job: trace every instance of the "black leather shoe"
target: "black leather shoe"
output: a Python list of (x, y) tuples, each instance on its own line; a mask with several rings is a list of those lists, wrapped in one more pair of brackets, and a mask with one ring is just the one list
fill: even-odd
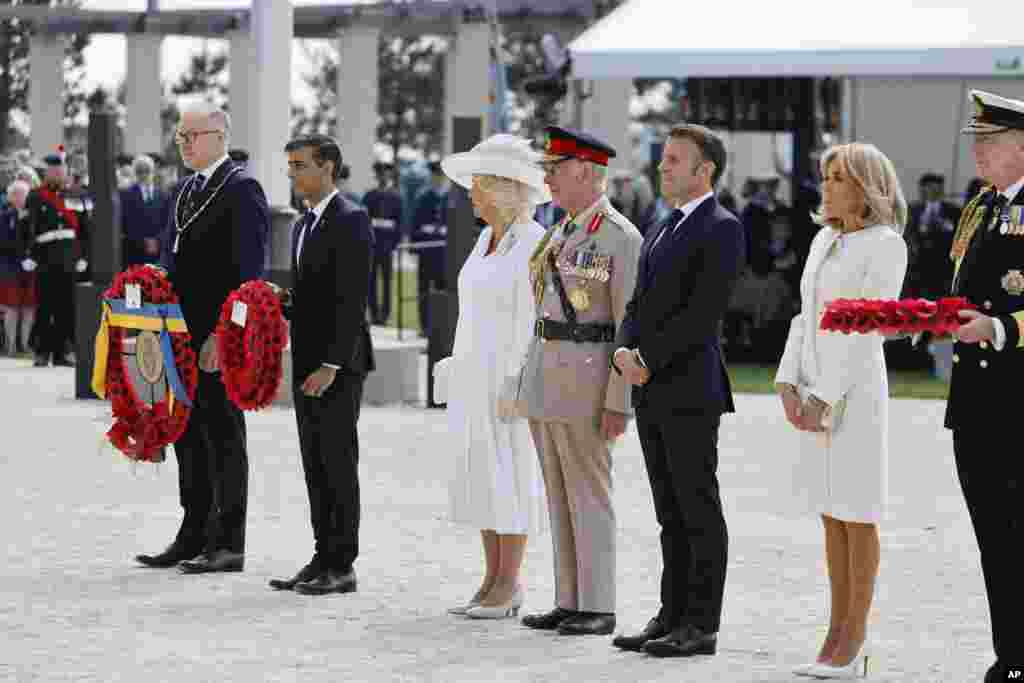
[(697, 655), (715, 655), (717, 647), (717, 633), (706, 633), (694, 626), (680, 626), (661, 638), (651, 640), (644, 644), (644, 649), (647, 653), (657, 657), (685, 657)]
[(66, 356), (60, 357), (55, 357), (52, 364), (56, 367), (74, 367), (75, 363)]
[(232, 552), (227, 550), (217, 550), (199, 555), (193, 559), (183, 561), (178, 565), (181, 572), (187, 574), (195, 574), (217, 572), (235, 572), (242, 571), (244, 566), (244, 554)]
[(315, 578), (308, 581), (298, 583), (293, 587), (296, 592), (307, 595), (323, 595), (335, 593), (346, 593), (355, 592), (357, 588), (356, 573), (352, 570), (346, 573), (333, 570), (327, 570)]
[(580, 613), (575, 611), (557, 607), (551, 611), (546, 613), (525, 616), (522, 620), (522, 624), (530, 628), (541, 630), (555, 630), (562, 622), (571, 617), (575, 616)]
[(322, 565), (318, 558), (314, 558), (295, 575), (291, 578), (286, 580), (278, 579), (271, 579), (269, 582), (270, 587), (276, 590), (293, 590), (297, 584), (313, 580), (319, 576), (323, 570)]
[(557, 632), (562, 635), (607, 635), (613, 632), (616, 624), (616, 618), (614, 613), (582, 612), (563, 621), (558, 625)]
[(33, 365), (36, 367), (47, 367), (49, 364), (49, 354), (35, 354)]
[(612, 644), (621, 649), (640, 652), (644, 652), (644, 645), (649, 641), (663, 637), (669, 633), (669, 629), (667, 629), (659, 617), (656, 617), (651, 619), (643, 630), (639, 633), (632, 635), (620, 635), (613, 639)]
[(141, 554), (136, 556), (135, 560), (146, 567), (159, 568), (168, 568), (176, 566), (182, 561), (191, 559), (195, 557), (201, 552), (201, 548), (190, 547), (183, 544), (176, 543), (172, 543), (166, 550), (159, 554), (155, 555), (151, 555)]

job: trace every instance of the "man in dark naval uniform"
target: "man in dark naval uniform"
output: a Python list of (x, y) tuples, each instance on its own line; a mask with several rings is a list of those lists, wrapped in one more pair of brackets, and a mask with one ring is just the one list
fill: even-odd
[(1024, 533), (1024, 512), (1019, 504), (1024, 485), (1024, 462), (1014, 447), (1021, 410), (1018, 402), (1024, 374), (1024, 154), (1024, 103), (973, 89), (969, 95), (977, 111), (962, 132), (971, 135), (978, 174), (991, 184), (964, 207), (950, 253), (954, 263), (952, 294), (966, 298), (979, 309), (961, 314), (967, 322), (957, 331), (945, 426), (952, 430), (957, 471), (978, 544), (989, 607), (996, 662), (987, 672), (984, 682), (1024, 679), (1024, 633), (1019, 622), (1024, 610), (1024, 585), (1018, 576), (1017, 551)]
[(182, 113), (175, 136), (184, 164), (196, 172), (186, 177), (175, 191), (161, 258), (180, 302), (193, 347), (198, 355), (198, 384), (187, 428), (174, 446), (179, 468), (180, 501), (185, 515), (174, 542), (160, 555), (140, 555), (135, 559), (149, 567), (179, 566), (184, 574), (243, 570), (248, 468), (244, 414), (228, 399), (217, 365), (215, 328), (225, 299), (245, 281), (263, 278), (270, 219), (268, 205), (261, 185), (227, 156), (230, 118), (220, 109), (201, 106)]
[[(392, 256), (401, 238), (402, 199), (394, 184), (394, 170), (392, 166), (377, 161), (373, 166), (377, 179), (378, 187), (366, 193), (362, 202), (368, 212), (373, 229), (375, 244), (374, 266), (369, 289), (369, 307), (374, 324), (381, 325), (387, 324), (391, 311)], [(379, 273), (382, 291), (378, 291), (377, 280)]]
[(52, 358), (54, 366), (69, 366), (73, 364), (66, 355), (74, 334), (74, 285), (75, 275), (84, 271), (88, 265), (84, 257), (88, 252), (86, 240), (88, 232), (79, 214), (65, 203), (67, 176), (64, 154), (62, 147), (60, 152), (43, 158), (47, 166), (43, 185), (29, 194), (26, 203), (26, 229), (22, 239), (23, 269), (30, 272), (36, 269), (39, 299), (35, 327), (35, 366), (46, 367)]
[[(447, 240), (447, 223), (446, 212), (448, 200), (447, 182), (439, 162), (435, 161), (429, 163), (432, 183), (417, 198), (411, 233), (411, 242), (420, 244)], [(430, 325), (429, 295), (432, 290), (440, 291), (445, 289), (445, 245), (421, 248), (418, 252), (419, 260), (417, 281), (420, 326), (424, 336), (429, 335)]]

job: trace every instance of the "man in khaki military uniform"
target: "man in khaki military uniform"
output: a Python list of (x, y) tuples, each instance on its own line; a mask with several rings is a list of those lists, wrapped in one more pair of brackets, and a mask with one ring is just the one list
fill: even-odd
[(538, 320), (520, 383), (519, 402), (528, 419), (542, 467), (546, 487), (554, 547), (556, 582), (555, 610), (523, 618), (524, 625), (568, 635), (609, 634), (615, 628), (615, 518), (613, 509), (610, 446), (624, 431), (630, 411), (629, 388), (620, 375), (609, 373), (616, 329), (633, 292), (642, 237), (637, 228), (612, 206), (605, 194), (608, 159), (616, 154), (609, 146), (589, 135), (549, 126), (544, 161), (547, 182), (555, 200), (568, 215), (549, 230), (531, 258), (531, 278), (534, 284)]

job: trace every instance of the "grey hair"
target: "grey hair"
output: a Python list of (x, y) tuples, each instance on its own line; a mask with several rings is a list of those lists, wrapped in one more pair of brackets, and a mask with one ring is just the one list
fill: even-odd
[(149, 156), (144, 154), (135, 157), (133, 161), (133, 169), (136, 177), (152, 177), (155, 170), (155, 161)]
[[(868, 143), (854, 142), (831, 147), (822, 154), (820, 165), (822, 178), (827, 177), (827, 169), (834, 160), (841, 163), (849, 176), (860, 189), (863, 195), (865, 204), (865, 221), (866, 225), (879, 224), (889, 225), (898, 233), (902, 234), (908, 218), (908, 209), (894, 165), (877, 147)], [(820, 210), (814, 217), (815, 221), (823, 225), (828, 223)]]

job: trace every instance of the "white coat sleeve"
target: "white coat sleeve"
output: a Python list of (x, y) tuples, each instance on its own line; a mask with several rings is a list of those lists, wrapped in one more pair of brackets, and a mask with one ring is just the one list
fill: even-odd
[[(810, 388), (810, 393), (832, 406), (842, 399), (863, 376), (864, 371), (881, 341), (877, 333), (861, 334), (844, 334), (818, 330), (816, 341), (820, 362), (818, 382)], [(864, 279), (860, 297), (867, 299), (897, 299), (901, 291), (907, 266), (907, 247), (902, 237), (895, 233), (891, 233), (878, 242), (877, 249), (866, 261)]]
[(536, 309), (533, 290), (530, 280), (529, 259), (541, 237), (530, 233), (528, 239), (525, 235), (516, 249), (515, 273), (513, 277), (514, 295), (514, 318), (513, 333), (508, 341), (504, 372), (507, 382), (512, 381), (513, 396), (515, 396), (521, 370), (525, 363), (530, 344), (533, 336), (536, 317)]
[[(791, 384), (795, 386), (799, 385), (799, 374), (804, 335), (804, 313), (799, 313), (792, 319), (783, 354), (775, 378), (775, 382)], [(801, 304), (806, 308), (806, 303)]]

